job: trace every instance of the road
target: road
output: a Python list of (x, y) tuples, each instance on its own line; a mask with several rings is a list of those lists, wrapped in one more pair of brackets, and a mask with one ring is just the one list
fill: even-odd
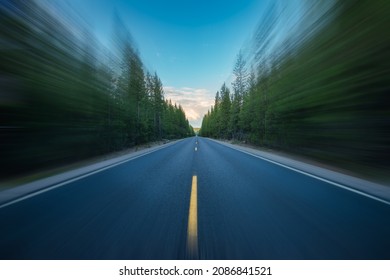
[(18, 202), (0, 209), (0, 259), (7, 259), (236, 259), (390, 259), (390, 205), (386, 204), (238, 151), (204, 138), (193, 137), (73, 182)]

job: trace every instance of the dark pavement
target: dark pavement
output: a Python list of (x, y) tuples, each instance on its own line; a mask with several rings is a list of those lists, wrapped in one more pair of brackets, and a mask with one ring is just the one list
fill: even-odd
[[(0, 209), (0, 259), (182, 259), (194, 257), (204, 259), (390, 259), (390, 205), (374, 200), (221, 145), (205, 138), (193, 137), (154, 152), (60, 187)], [(187, 234), (192, 177), (197, 175), (197, 252), (189, 254)]]

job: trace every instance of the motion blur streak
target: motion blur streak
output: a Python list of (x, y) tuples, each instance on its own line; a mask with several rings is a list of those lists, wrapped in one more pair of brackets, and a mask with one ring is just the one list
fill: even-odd
[(347, 0), (345, 1), (272, 1), (249, 42), (238, 56), (234, 71), (233, 92), (223, 85), (216, 96), (215, 103), (203, 120), (201, 135), (210, 137), (234, 139), (304, 155), (374, 177), (379, 175), (388, 177), (390, 146), (390, 117), (388, 105), (390, 101), (390, 66), (390, 38), (385, 31), (390, 29), (390, 2), (382, 0), (374, 1), (364, 1)]
[(181, 107), (164, 99), (163, 86), (157, 74), (151, 75), (145, 68), (136, 49), (131, 35), (118, 17), (113, 17), (114, 27), (112, 34), (113, 49), (107, 50), (102, 47), (79, 17), (55, 8), (56, 2), (36, 1), (2, 0), (0, 4), (0, 84), (0, 177), (16, 175), (97, 155), (152, 141), (188, 136), (193, 133)]
[[(216, 94), (215, 103), (203, 120), (199, 136), (182, 140), (142, 156), (66, 182), (66, 186), (26, 197), (0, 209), (0, 259), (369, 259), (390, 259), (390, 205), (352, 191), (355, 180), (349, 185), (336, 187), (338, 172), (327, 172), (324, 180), (295, 168), (289, 168), (229, 148), (205, 137), (233, 140), (289, 152), (361, 174), (389, 177), (390, 163), (390, 50), (390, 0), (296, 1), (268, 0), (258, 13), (259, 24), (238, 55), (231, 80), (223, 84)], [(132, 36), (119, 16), (113, 16), (113, 28), (110, 49), (104, 49), (75, 10), (60, 10), (58, 6), (69, 1), (30, 0), (0, 0), (0, 180), (33, 172), (154, 141), (183, 138), (194, 134), (181, 106), (166, 100), (160, 78), (146, 69)], [(186, 5), (187, 1), (161, 1), (165, 7), (172, 3)], [(230, 44), (220, 44), (221, 51), (232, 49)], [(217, 27), (230, 19), (219, 17)], [(187, 18), (197, 19), (199, 15), (183, 14)], [(18, 193), (22, 187), (6, 189)], [(101, 1), (91, 1), (91, 6)]]

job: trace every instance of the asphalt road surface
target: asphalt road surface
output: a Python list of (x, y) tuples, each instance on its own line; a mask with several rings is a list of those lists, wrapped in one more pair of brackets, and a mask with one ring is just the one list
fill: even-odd
[(263, 259), (390, 259), (390, 205), (358, 194), (238, 151), (204, 138), (193, 137), (119, 165), (10, 205), (0, 208), (0, 259)]

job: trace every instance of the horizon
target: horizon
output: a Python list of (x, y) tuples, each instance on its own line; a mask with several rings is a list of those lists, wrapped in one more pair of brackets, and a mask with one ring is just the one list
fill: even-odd
[(267, 8), (269, 1), (248, 0), (244, 1), (186, 1), (185, 6), (179, 1), (173, 0), (161, 2), (157, 1), (93, 1), (88, 0), (80, 1), (69, 0), (61, 3), (53, 3), (45, 0), (40, 2), (53, 7), (60, 13), (72, 13), (77, 15), (89, 26), (92, 33), (101, 44), (108, 48), (112, 47), (112, 36), (113, 20), (116, 15), (120, 17), (126, 27), (130, 32), (146, 69), (151, 72), (157, 72), (162, 81), (166, 99), (182, 106), (190, 123), (194, 127), (200, 127), (203, 117), (214, 103), (214, 95), (225, 81), (230, 88), (233, 67), (238, 53), (250, 38), (262, 15)]

